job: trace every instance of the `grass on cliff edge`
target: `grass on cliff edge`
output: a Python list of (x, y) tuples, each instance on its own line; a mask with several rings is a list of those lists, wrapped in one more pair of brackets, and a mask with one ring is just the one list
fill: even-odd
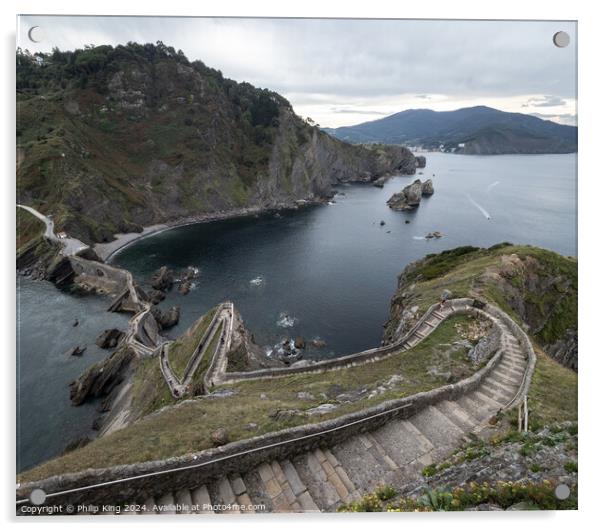
[[(233, 389), (235, 394), (228, 397), (190, 400), (147, 416), (130, 426), (93, 441), (86, 446), (59, 457), (19, 475), (19, 481), (23, 482), (80, 470), (161, 459), (199, 451), (211, 447), (210, 433), (220, 427), (226, 427), (232, 440), (239, 440), (293, 426), (317, 422), (373, 406), (385, 400), (399, 398), (435, 388), (448, 383), (447, 378), (428, 370), (436, 367), (440, 372), (449, 371), (453, 380), (465, 377), (476, 370), (467, 359), (467, 347), (450, 351), (450, 344), (459, 338), (456, 325), (467, 322), (471, 318), (467, 316), (455, 316), (446, 320), (427, 338), (411, 350), (399, 353), (381, 361), (325, 373), (287, 376), (273, 381), (260, 380), (237, 383), (221, 387)], [(306, 416), (302, 412), (324, 403), (337, 403), (333, 398), (341, 393), (359, 391), (365, 392), (355, 402), (338, 404), (337, 409), (324, 415)], [(162, 382), (157, 359), (144, 360), (145, 372), (140, 375), (159, 386)], [(168, 404), (174, 402), (163, 383), (160, 392)], [(395, 373), (403, 379), (392, 385), (386, 384)], [(299, 392), (309, 393), (308, 398), (299, 398)], [(369, 391), (377, 391), (374, 397), (368, 399)], [(291, 409), (301, 413), (290, 414)]]
[[(423, 311), (439, 300), (441, 293), (444, 289), (451, 291), (453, 297), (479, 297), (494, 303), (511, 316), (521, 326), (524, 321), (513, 306), (513, 299), (518, 295), (532, 314), (546, 320), (542, 329), (534, 332), (534, 341), (544, 344), (551, 344), (563, 337), (566, 329), (577, 329), (577, 260), (548, 250), (530, 246), (502, 243), (486, 249), (466, 246), (457, 248), (434, 255), (428, 255), (423, 259), (409, 266), (402, 275), (407, 286), (414, 285), (403, 305), (409, 307), (416, 305)], [(515, 254), (522, 260), (533, 259), (538, 265), (537, 276), (546, 280), (546, 292), (532, 290), (528, 280), (520, 270), (504, 273), (502, 277), (488, 276), (487, 271), (500, 272), (502, 257)], [(390, 336), (398, 324), (394, 322), (388, 324), (386, 335)], [(511, 288), (515, 293), (508, 293)]]
[(215, 307), (199, 319), (181, 336), (169, 346), (168, 355), (170, 364), (177, 377), (181, 379), (185, 369), (190, 359), (216, 311)]

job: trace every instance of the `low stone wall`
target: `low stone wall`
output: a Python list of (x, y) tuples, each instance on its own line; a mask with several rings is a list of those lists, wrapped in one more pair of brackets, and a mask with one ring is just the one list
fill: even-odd
[(125, 270), (119, 269), (100, 262), (88, 260), (74, 256), (70, 256), (69, 260), (76, 276), (75, 282), (95, 287), (109, 294), (117, 295), (122, 293), (128, 289), (127, 274)]
[[(305, 374), (318, 373), (356, 366), (369, 362), (377, 361), (399, 352), (404, 348), (417, 329), (439, 309), (439, 304), (433, 304), (402, 339), (390, 345), (379, 347), (332, 359), (317, 362), (310, 365), (302, 365), (286, 367), (280, 367), (241, 372), (228, 372), (219, 378), (219, 384), (234, 383), (239, 381), (263, 378), (274, 378), (297, 374)], [(471, 307), (473, 300), (466, 298), (455, 299), (449, 303), (455, 314), (468, 313), (473, 315), (477, 311)], [(206, 390), (210, 388), (218, 363), (213, 360), (206, 374), (205, 381)], [(439, 321), (433, 329), (437, 328)]]
[(487, 305), (487, 312), (504, 323), (508, 327), (519, 342), (521, 349), (527, 354), (527, 367), (524, 373), (523, 379), (518, 391), (513, 399), (504, 409), (510, 409), (516, 406), (527, 396), (533, 374), (535, 369), (536, 361), (536, 356), (530, 340), (528, 336), (525, 332), (513, 319), (496, 307), (491, 305)]
[[(48, 493), (48, 503), (116, 503), (139, 502), (147, 497), (159, 495), (169, 490), (189, 489), (231, 473), (246, 471), (266, 461), (285, 459), (319, 447), (335, 445), (356, 434), (375, 430), (394, 418), (409, 418), (424, 408), (444, 400), (454, 400), (478, 388), (482, 382), (498, 364), (503, 354), (500, 348), (481, 370), (462, 381), (408, 397), (384, 402), (376, 406), (318, 423), (290, 428), (191, 454), (164, 460), (126, 465), (62, 475), (22, 485), (16, 494), (21, 503), (28, 503), (26, 498), (33, 488), (41, 488)], [(474, 310), (486, 316), (485, 312)]]

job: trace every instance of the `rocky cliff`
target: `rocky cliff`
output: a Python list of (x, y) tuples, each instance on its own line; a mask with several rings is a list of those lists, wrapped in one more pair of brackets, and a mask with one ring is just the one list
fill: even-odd
[(199, 61), (189, 62), (182, 52), (163, 45), (140, 45), (131, 43), (126, 46), (101, 46), (80, 50), (31, 55), (26, 52), (17, 53), (17, 138), (19, 157), (17, 199), (53, 216), (57, 230), (64, 230), (88, 243), (112, 240), (113, 233), (139, 231), (142, 226), (206, 214), (253, 207), (270, 208), (294, 203), (298, 200), (319, 200), (332, 194), (332, 185), (342, 181), (370, 181), (388, 173), (415, 173), (416, 162), (412, 154), (402, 146), (352, 146), (331, 137), (295, 114), (289, 102), (274, 92), (224, 78), (222, 74)]
[(386, 323), (384, 343), (391, 342), (410, 328), (424, 309), (439, 299), (443, 291), (447, 290), (455, 297), (469, 296), (491, 301), (501, 307), (514, 317), (541, 346), (546, 353), (567, 367), (577, 371), (578, 363), (577, 285), (577, 260), (559, 255), (551, 251), (528, 246), (514, 246), (510, 244), (500, 244), (487, 249), (462, 247), (434, 255), (428, 255), (423, 259), (407, 267), (399, 277), (397, 290), (391, 302), (390, 320)]

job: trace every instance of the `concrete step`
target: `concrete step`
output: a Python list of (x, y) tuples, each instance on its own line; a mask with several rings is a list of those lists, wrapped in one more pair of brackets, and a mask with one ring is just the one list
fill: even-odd
[(522, 381), (523, 377), (522, 375), (518, 375), (501, 370), (501, 369), (496, 368), (490, 373), (490, 377), (497, 379), (509, 386), (519, 386)]
[(144, 501), (142, 505), (146, 508), (140, 512), (143, 514), (156, 514), (156, 511), (154, 510), (155, 500), (153, 497), (149, 497)]
[(472, 416), (457, 403), (445, 400), (438, 403), (435, 407), (451, 420), (465, 432), (471, 432), (480, 422)]
[(500, 393), (501, 396), (508, 397), (516, 393), (518, 386), (508, 385), (491, 375), (483, 380), (482, 384), (492, 389), (496, 392)]
[(481, 404), (483, 408), (486, 408), (488, 412), (488, 416), (491, 416), (499, 411), (503, 405), (503, 404), (483, 393), (481, 388), (472, 392), (469, 396)]
[(348, 491), (348, 499), (343, 501), (351, 501), (357, 497), (358, 491), (356, 486), (351, 480), (347, 472), (328, 448), (323, 451), (329, 464), (333, 467), (338, 477)]
[(210, 514), (214, 512), (212, 508), (212, 502), (207, 487), (204, 485), (198, 487), (191, 490), (191, 499), (194, 505), (198, 507), (196, 511), (199, 514)]
[[(350, 491), (339, 475), (338, 471), (328, 458), (326, 457), (325, 452), (320, 449), (313, 450), (313, 453), (318, 460), (327, 477), (327, 481), (333, 486), (339, 496), (341, 502), (345, 503), (350, 500), (350, 495), (354, 488)], [(336, 468), (340, 469), (340, 465)]]
[(217, 504), (225, 506), (219, 509), (220, 513), (228, 514), (235, 513), (233, 514), (240, 513), (238, 506), (237, 500), (229, 480), (227, 476), (224, 476), (211, 485), (209, 489), (210, 493), (213, 494), (212, 498)]
[(479, 392), (493, 400), (499, 404), (503, 407), (507, 402), (510, 397), (509, 394), (499, 390), (491, 385), (484, 383), (479, 387)]
[(319, 508), (323, 511), (334, 511), (337, 507), (343, 503), (342, 499), (334, 485), (328, 480), (328, 476), (321, 464), (320, 460), (314, 452), (309, 452), (297, 457), (292, 461), (300, 477), (306, 486), (311, 496)]
[(516, 391), (520, 385), (521, 380), (516, 377), (511, 379), (503, 373), (494, 371), (490, 374), (486, 380), (496, 383), (506, 389), (512, 392), (516, 392)]
[(191, 514), (192, 510), (191, 509), (193, 504), (190, 492), (188, 489), (183, 489), (176, 492), (174, 496), (176, 504), (182, 506), (177, 510), (178, 514)]
[(471, 394), (463, 396), (457, 399), (456, 403), (466, 411), (467, 413), (480, 422), (490, 417), (491, 417), (491, 405), (483, 403), (474, 397), (471, 392)]
[(320, 510), (308, 491), (306, 486), (301, 479), (293, 463), (289, 460), (284, 460), (279, 462), (281, 468), (286, 478), (288, 484), (296, 497), (297, 504), (291, 504), (295, 510), (299, 510), (303, 512), (316, 512)]
[(157, 499), (157, 511), (161, 514), (177, 514), (174, 508), (171, 507), (175, 505), (175, 500), (172, 493), (166, 493)]
[(236, 502), (240, 511), (246, 513), (254, 513), (255, 511), (254, 507), (246, 486), (242, 478), (239, 474), (235, 474), (229, 477), (230, 486), (236, 498)]
[(407, 420), (396, 419), (390, 421), (384, 426), (372, 433), (373, 438), (380, 443), (392, 460), (396, 463), (398, 467), (402, 467), (412, 462), (424, 454), (433, 449), (433, 444), (414, 426)]
[(447, 417), (433, 406), (428, 406), (409, 419), (410, 423), (416, 427), (434, 445), (437, 450), (445, 450), (458, 444), (462, 439), (465, 433), (462, 429), (455, 424)]
[(291, 501), (289, 501), (274, 473), (271, 463), (266, 462), (259, 465), (256, 469), (261, 482), (261, 487), (269, 505), (271, 508), (271, 512), (275, 512), (279, 513), (286, 512), (293, 512), (295, 507), (291, 507)]
[(392, 476), (391, 468), (383, 462), (382, 458), (374, 447), (374, 445), (364, 434), (358, 434), (341, 443), (334, 446), (330, 450), (347, 474), (350, 481), (357, 486), (361, 486), (364, 492), (373, 490), (380, 485), (387, 482), (387, 478)]

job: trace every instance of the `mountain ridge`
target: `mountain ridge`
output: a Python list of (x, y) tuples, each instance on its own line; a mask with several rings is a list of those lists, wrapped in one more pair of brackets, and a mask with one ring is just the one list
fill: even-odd
[(436, 111), (429, 109), (411, 109), (399, 112), (386, 117), (352, 126), (324, 129), (328, 134), (345, 141), (355, 143), (367, 143), (378, 142), (421, 146), (427, 149), (440, 149), (464, 154), (555, 153), (568, 153), (577, 151), (577, 128), (519, 113), (509, 113), (486, 106), (465, 107), (452, 111)]
[(80, 50), (33, 55), (17, 50), (17, 201), (53, 217), (56, 228), (87, 243), (111, 241), (116, 233), (139, 232), (146, 226), (215, 213), (294, 206), (298, 201), (321, 201), (333, 194), (333, 184), (344, 181), (370, 181), (387, 173), (415, 173), (414, 155), (400, 146), (354, 146), (335, 139), (295, 114), (289, 102), (277, 93), (225, 78), (221, 73), (199, 61), (189, 61), (182, 52), (160, 43), (87, 47)]

